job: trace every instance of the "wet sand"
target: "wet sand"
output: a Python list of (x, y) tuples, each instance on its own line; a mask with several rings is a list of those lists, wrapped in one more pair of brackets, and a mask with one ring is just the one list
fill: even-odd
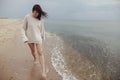
[[(31, 54), (30, 50), (27, 44), (22, 42), (20, 36), (20, 29), (22, 25), (22, 20), (10, 19), (0, 19), (0, 80), (40, 80), (41, 69), (41, 65), (39, 64), (34, 64), (33, 62), (33, 58)], [(51, 63), (51, 50), (52, 50), (54, 46), (57, 41), (56, 38), (52, 38), (55, 36), (47, 32), (46, 33), (46, 41), (43, 41), (43, 53), (45, 57), (45, 61), (47, 74), (47, 80), (62, 80), (62, 78), (55, 70)], [(37, 54), (37, 51), (36, 52)]]

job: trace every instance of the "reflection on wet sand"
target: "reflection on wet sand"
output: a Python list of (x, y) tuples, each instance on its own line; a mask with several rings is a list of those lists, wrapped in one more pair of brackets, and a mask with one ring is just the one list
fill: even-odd
[[(30, 76), (29, 80), (39, 80), (40, 78), (40, 66), (36, 65), (37, 64), (33, 64), (30, 72)], [(38, 71), (38, 69), (39, 69), (39, 70)]]

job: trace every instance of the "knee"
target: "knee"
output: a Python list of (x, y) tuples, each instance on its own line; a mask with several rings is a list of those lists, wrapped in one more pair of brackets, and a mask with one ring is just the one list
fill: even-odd
[(38, 55), (41, 56), (42, 56), (42, 50), (38, 50)]

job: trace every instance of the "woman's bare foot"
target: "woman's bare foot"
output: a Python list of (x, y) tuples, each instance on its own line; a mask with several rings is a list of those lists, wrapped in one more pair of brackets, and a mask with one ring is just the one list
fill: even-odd
[(34, 59), (34, 64), (38, 64), (39, 62), (38, 63), (37, 59)]
[(46, 80), (46, 74), (44, 73), (42, 73), (41, 78), (42, 80)]

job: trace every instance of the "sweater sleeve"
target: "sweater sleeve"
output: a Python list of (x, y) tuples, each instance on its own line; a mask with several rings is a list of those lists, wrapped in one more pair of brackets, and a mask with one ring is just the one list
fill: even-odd
[(43, 40), (45, 40), (45, 36), (46, 38), (45, 33), (45, 29), (44, 24), (44, 20), (42, 18), (42, 27), (41, 25), (42, 31), (42, 36)]
[(28, 39), (25, 33), (27, 28), (27, 16), (25, 16), (23, 22), (21, 30), (21, 37), (23, 42), (27, 41)]

